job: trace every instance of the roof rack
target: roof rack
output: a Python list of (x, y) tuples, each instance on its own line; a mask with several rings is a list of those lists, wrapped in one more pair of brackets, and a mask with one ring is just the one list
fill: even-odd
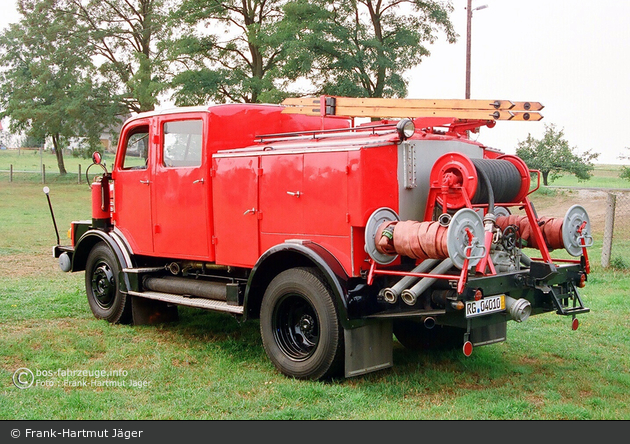
[(383, 123), (371, 125), (356, 126), (345, 128), (339, 128), (315, 130), (299, 131), (256, 135), (255, 140), (260, 142), (267, 141), (267, 139), (275, 139), (282, 140), (288, 138), (301, 137), (318, 138), (318, 136), (333, 134), (336, 135), (339, 133), (345, 133), (368, 132), (376, 135), (379, 131), (389, 129), (395, 129), (397, 122), (392, 122), (390, 123)]

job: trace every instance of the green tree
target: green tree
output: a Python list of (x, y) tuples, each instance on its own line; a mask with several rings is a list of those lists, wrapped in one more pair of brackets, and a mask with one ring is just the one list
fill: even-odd
[(84, 56), (99, 61), (99, 71), (108, 81), (108, 88), (118, 96), (120, 101), (130, 112), (140, 112), (153, 110), (159, 101), (158, 96), (167, 89), (169, 73), (168, 47), (165, 43), (170, 35), (169, 10), (175, 2), (166, 0), (63, 0), (58, 7), (65, 12), (75, 16), (89, 50)]
[(175, 92), (174, 96), (177, 105), (198, 105), (213, 99), (218, 102), (275, 103), (287, 96), (283, 90), (286, 83), (280, 70), (286, 57), (287, 36), (278, 25), (283, 16), (281, 7), (287, 0), (184, 0), (174, 16), (180, 21), (183, 32), (172, 44), (172, 58), (180, 63), (183, 68), (172, 82)]
[(436, 41), (440, 32), (444, 33), (451, 44), (458, 38), (448, 15), (454, 10), (450, 2), (410, 0), (295, 0), (286, 4), (284, 26), (290, 31), (294, 38), (289, 41), (290, 48), (286, 74), (294, 77), (299, 74), (312, 83), (316, 93), (357, 97), (406, 97), (408, 81), (404, 76), (405, 71), (421, 63), (422, 59), (430, 55), (428, 45)]
[(102, 127), (111, 122), (119, 108), (108, 98), (107, 90), (95, 82), (96, 72), (90, 60), (81, 49), (86, 48), (85, 41), (80, 37), (79, 26), (72, 15), (59, 12), (59, 0), (19, 0), (17, 9), (21, 15), (19, 23), (11, 25), (0, 37), (0, 64), (3, 68), (0, 74), (0, 117), (10, 116), (10, 127), (12, 131), (23, 132), (36, 139), (50, 138), (53, 144), (60, 174), (66, 174), (62, 150), (70, 137), (86, 137), (93, 147), (97, 146)]
[(568, 142), (564, 137), (564, 129), (557, 130), (554, 124), (545, 125), (545, 133), (541, 139), (535, 139), (529, 133), (525, 141), (518, 142), (516, 153), (531, 169), (539, 170), (543, 178), (543, 183), (546, 187), (548, 183), (565, 173), (575, 174), (579, 181), (590, 180), (594, 166), (592, 162), (600, 155), (589, 150), (580, 155), (575, 147), (570, 147)]

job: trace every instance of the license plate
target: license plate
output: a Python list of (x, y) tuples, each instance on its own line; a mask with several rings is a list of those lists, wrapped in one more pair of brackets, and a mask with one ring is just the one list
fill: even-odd
[(505, 310), (505, 299), (503, 295), (487, 297), (477, 301), (466, 301), (466, 318), (485, 315)]

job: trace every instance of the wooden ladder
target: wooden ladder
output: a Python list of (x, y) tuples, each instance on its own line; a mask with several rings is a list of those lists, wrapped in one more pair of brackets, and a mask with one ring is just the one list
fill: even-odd
[(321, 97), (293, 98), (287, 98), (282, 103), (285, 107), (282, 113), (287, 113), (320, 116), (367, 117), (390, 118), (415, 118), (424, 117), (453, 118), (465, 120), (482, 120), (539, 121), (544, 117), (538, 112), (544, 108), (540, 102), (514, 102), (507, 100), (414, 99), (360, 98), (322, 96)]

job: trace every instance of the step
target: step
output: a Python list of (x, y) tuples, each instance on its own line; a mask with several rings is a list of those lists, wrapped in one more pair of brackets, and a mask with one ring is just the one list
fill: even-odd
[(175, 294), (147, 291), (142, 292), (132, 291), (128, 291), (128, 295), (167, 302), (178, 305), (198, 308), (222, 312), (227, 312), (242, 315), (244, 311), (243, 306), (231, 305), (224, 301), (213, 300), (195, 297), (189, 297)]
[(573, 315), (577, 314), (590, 312), (590, 308), (584, 307), (567, 307), (563, 306), (561, 311), (557, 311), (558, 314), (567, 315)]
[[(560, 315), (574, 315), (582, 313), (586, 313), (590, 311), (590, 309), (584, 306), (582, 301), (577, 290), (577, 288), (573, 287), (574, 291), (574, 294), (557, 294), (551, 288), (550, 294), (552, 295), (556, 309), (556, 313)], [(563, 300), (567, 302), (567, 304), (573, 302), (574, 306), (566, 305), (562, 304)]]

